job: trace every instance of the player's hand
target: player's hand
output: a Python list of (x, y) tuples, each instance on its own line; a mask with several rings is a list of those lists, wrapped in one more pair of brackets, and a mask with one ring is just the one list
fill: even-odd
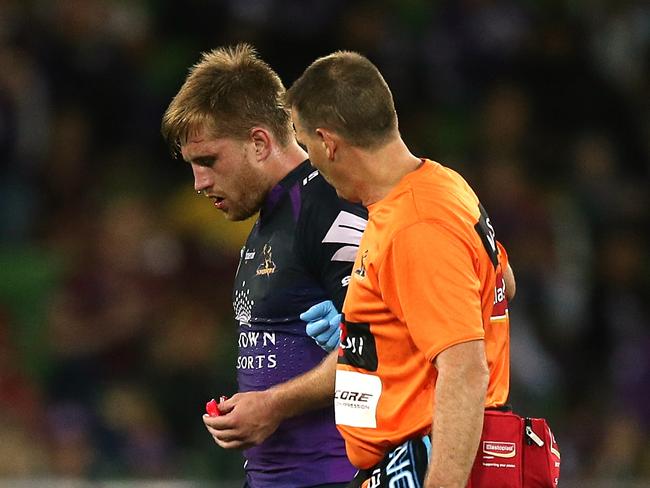
[(244, 449), (260, 444), (274, 432), (283, 419), (282, 413), (273, 400), (273, 395), (267, 391), (238, 393), (232, 397), (220, 402), (218, 408), (220, 415), (216, 417), (212, 417), (207, 414), (203, 415), (203, 421), (208, 431), (219, 446), (226, 449)]
[(332, 301), (328, 300), (315, 305), (300, 315), (300, 318), (307, 323), (306, 328), (306, 333), (315, 340), (318, 345), (328, 352), (330, 352), (338, 346), (340, 338), (340, 331), (341, 315), (336, 309)]

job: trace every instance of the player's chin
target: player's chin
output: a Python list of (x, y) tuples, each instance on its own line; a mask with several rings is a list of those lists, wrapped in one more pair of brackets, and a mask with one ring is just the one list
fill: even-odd
[(258, 209), (250, 209), (240, 207), (236, 208), (229, 208), (223, 211), (226, 219), (233, 222), (243, 221), (248, 219), (257, 213)]

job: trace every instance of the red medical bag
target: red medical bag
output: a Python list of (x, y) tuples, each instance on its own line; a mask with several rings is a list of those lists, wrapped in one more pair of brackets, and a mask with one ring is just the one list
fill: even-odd
[(486, 410), (484, 418), (484, 425), (479, 447), (467, 488), (556, 488), (558, 484), (560, 465), (560, 455), (557, 443), (545, 419), (522, 417), (510, 411)]

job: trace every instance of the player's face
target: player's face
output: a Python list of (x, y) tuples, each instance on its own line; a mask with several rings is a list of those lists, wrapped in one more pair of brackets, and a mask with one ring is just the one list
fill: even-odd
[(254, 158), (255, 148), (252, 141), (242, 141), (227, 137), (220, 138), (213, 135), (204, 127), (193, 134), (181, 148), (183, 159), (191, 164), (194, 177), (194, 188), (213, 200), (215, 207), (224, 213), (227, 219), (233, 221), (245, 220), (259, 211), (270, 187), (268, 176)]

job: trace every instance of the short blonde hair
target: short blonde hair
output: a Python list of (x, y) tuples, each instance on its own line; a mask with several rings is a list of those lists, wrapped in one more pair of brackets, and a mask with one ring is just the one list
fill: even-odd
[(255, 126), (263, 126), (270, 130), (284, 147), (289, 141), (292, 130), (290, 114), (283, 106), (285, 88), (279, 77), (268, 64), (261, 60), (252, 46), (244, 42), (231, 47), (223, 47), (202, 53), (201, 59), (191, 68), (185, 81), (165, 112), (162, 120), (161, 131), (173, 154), (178, 155), (180, 147), (185, 143), (192, 132), (204, 125), (218, 137), (231, 137), (242, 140), (248, 137), (250, 129)]

